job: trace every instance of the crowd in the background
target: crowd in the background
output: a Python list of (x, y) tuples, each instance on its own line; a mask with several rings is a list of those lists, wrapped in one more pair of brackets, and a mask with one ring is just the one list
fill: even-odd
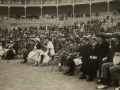
[[(33, 66), (40, 66), (48, 64), (53, 61), (54, 61), (54, 57), (58, 56), (58, 70), (61, 71), (64, 69), (64, 65), (68, 67), (67, 71), (63, 73), (64, 75), (69, 76), (75, 75), (75, 68), (80, 65), (81, 67), (79, 71), (83, 73), (82, 74), (79, 78), (80, 79), (87, 79), (87, 83), (94, 80), (94, 78), (98, 77), (97, 83), (102, 85), (96, 87), (96, 89), (105, 89), (112, 85), (116, 86), (115, 90), (119, 90), (119, 82), (118, 80), (120, 72), (120, 31), (119, 33), (120, 27), (120, 22), (119, 22), (114, 26), (109, 27), (105, 29), (103, 26), (104, 26), (106, 22), (112, 23), (112, 19), (107, 18), (109, 19), (105, 19), (97, 20), (99, 19), (89, 21), (87, 22), (75, 22), (74, 25), (69, 25), (60, 27), (52, 25), (40, 26), (39, 28), (34, 26), (29, 27), (29, 28), (17, 26), (16, 27), (12, 27), (0, 28), (1, 36), (3, 38), (10, 38), (6, 43), (3, 39), (0, 45), (0, 58), (5, 58), (6, 60), (10, 60), (14, 58), (15, 56), (22, 57), (22, 63), (24, 63), (31, 62)], [(25, 38), (25, 40), (21, 39)]]

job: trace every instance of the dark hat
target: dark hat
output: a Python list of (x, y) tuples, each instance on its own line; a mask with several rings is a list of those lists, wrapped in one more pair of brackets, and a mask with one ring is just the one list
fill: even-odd
[(106, 33), (105, 36), (105, 38), (109, 38), (113, 37), (113, 34), (111, 33)]
[(95, 37), (102, 37), (100, 38), (105, 39), (106, 36), (105, 33), (100, 33), (95, 35), (97, 36)]
[(67, 38), (66, 41), (70, 41), (69, 40), (73, 42), (74, 42), (74, 39), (70, 38)]
[(53, 40), (49, 37), (46, 37), (46, 40), (47, 38), (50, 42), (51, 41)]
[(84, 35), (82, 39), (87, 40), (89, 40), (90, 36), (85, 35), (85, 37)]
[(115, 32), (113, 35), (113, 37), (120, 38), (120, 32)]
[(96, 40), (98, 39), (94, 36), (93, 36), (90, 38)]

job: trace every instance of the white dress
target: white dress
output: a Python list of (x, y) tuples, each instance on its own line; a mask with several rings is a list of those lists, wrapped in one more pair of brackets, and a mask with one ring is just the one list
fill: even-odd
[(43, 53), (44, 57), (42, 64), (43, 63), (44, 64), (49, 62), (50, 58), (48, 55), (48, 51), (47, 51)]
[(0, 60), (1, 58), (4, 54), (4, 52), (2, 46), (0, 44)]
[(50, 40), (47, 45), (47, 50), (51, 49), (50, 50), (50, 55), (55, 55), (54, 46), (52, 42)]
[(28, 60), (37, 60), (39, 57), (41, 50), (40, 49), (36, 49), (36, 44), (34, 47), (34, 50), (29, 53), (28, 56)]

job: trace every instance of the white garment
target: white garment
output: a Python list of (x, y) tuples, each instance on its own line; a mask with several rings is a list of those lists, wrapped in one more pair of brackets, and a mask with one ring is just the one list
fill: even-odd
[(52, 42), (50, 40), (47, 45), (47, 50), (49, 51), (50, 49), (50, 55), (55, 55), (54, 47)]
[(6, 58), (7, 53), (9, 50), (10, 49), (4, 49), (4, 54)]
[[(2, 46), (0, 44), (0, 55), (1, 57), (5, 54), (4, 53)], [(1, 58), (0, 57), (0, 59), (1, 59)]]
[(31, 51), (28, 55), (28, 60), (32, 60), (30, 59), (37, 61), (39, 61), (42, 50), (38, 49), (36, 50)]
[(73, 59), (75, 63), (76, 67), (78, 65), (80, 65), (82, 64), (82, 60), (78, 58), (74, 59)]
[(47, 51), (43, 53), (44, 57), (44, 58), (42, 63), (45, 64), (43, 63), (48, 63), (50, 59), (50, 57), (48, 55), (48, 51)]

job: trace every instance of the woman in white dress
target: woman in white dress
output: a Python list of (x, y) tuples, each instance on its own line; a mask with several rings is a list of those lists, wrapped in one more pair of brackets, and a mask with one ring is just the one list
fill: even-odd
[(42, 61), (41, 65), (43, 65), (47, 64), (50, 60), (50, 58), (48, 54), (47, 48), (44, 48), (43, 53), (44, 57)]
[(4, 54), (4, 52), (1, 42), (0, 45), (0, 60)]
[(35, 60), (35, 64), (32, 65), (36, 66), (38, 62), (38, 61), (41, 51), (41, 45), (40, 40), (41, 39), (37, 38), (35, 40), (36, 43), (33, 49), (33, 51), (31, 51), (28, 55), (28, 59), (27, 57), (28, 61), (33, 60)]
[(54, 46), (52, 42), (52, 39), (51, 38), (47, 38), (47, 42), (48, 42), (46, 47), (48, 52), (49, 56), (51, 56), (55, 55)]

